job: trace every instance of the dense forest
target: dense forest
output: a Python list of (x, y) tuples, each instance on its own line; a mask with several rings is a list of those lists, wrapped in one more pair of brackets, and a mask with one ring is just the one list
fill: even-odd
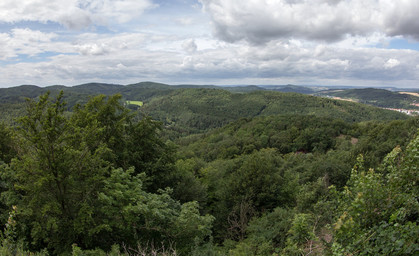
[[(127, 86), (92, 84), (71, 88), (59, 86), (44, 88), (25, 86), (7, 89), (1, 97), (0, 152), (0, 189), (1, 255), (232, 255), (419, 255), (419, 118), (361, 104), (299, 94), (247, 88), (224, 90), (210, 86), (203, 88), (184, 86), (176, 88), (161, 84), (144, 83)], [(141, 107), (126, 104), (130, 100), (145, 102)]]
[[(177, 128), (190, 132), (194, 129), (203, 132), (197, 125), (191, 129), (188, 124), (181, 124), (198, 115), (207, 115), (209, 108), (204, 105), (221, 104), (216, 107), (219, 111), (212, 111), (208, 114), (215, 115), (207, 118), (217, 119), (220, 126), (241, 117), (252, 117), (259, 114), (263, 115), (299, 113), (332, 116), (350, 121), (360, 121), (373, 119), (380, 120), (387, 120), (400, 119), (402, 115), (397, 117), (395, 113), (388, 112), (379, 114), (376, 108), (369, 108), (364, 105), (356, 105), (346, 102), (333, 100), (329, 97), (338, 97), (381, 108), (399, 108), (417, 110), (419, 102), (418, 91), (410, 90), (401, 92), (372, 88), (350, 88), (334, 89), (327, 87), (308, 87), (291, 85), (277, 86), (239, 86), (223, 87), (211, 85), (173, 85), (151, 82), (142, 82), (126, 85), (95, 83), (83, 84), (70, 87), (58, 85), (43, 88), (32, 85), (25, 85), (9, 88), (0, 88), (0, 120), (9, 123), (14, 121), (16, 116), (24, 115), (24, 107), (22, 103), (25, 98), (35, 98), (49, 91), (54, 97), (61, 91), (65, 92), (64, 97), (70, 109), (77, 104), (85, 104), (91, 95), (103, 94), (108, 95), (120, 94), (126, 100), (131, 101), (154, 102), (154, 104), (147, 104), (147, 114), (152, 114), (155, 119), (161, 117), (164, 122), (175, 119), (180, 113), (183, 119), (176, 123)], [(360, 111), (359, 115), (342, 113), (349, 108), (353, 111)], [(239, 111), (241, 106), (247, 108), (251, 112)], [(308, 97), (301, 94), (325, 97), (321, 100), (317, 97)], [(210, 120), (211, 127), (217, 126), (215, 120)], [(177, 104), (179, 100), (188, 105), (184, 106)], [(335, 105), (335, 109), (329, 109), (330, 104)], [(372, 112), (376, 112), (376, 116), (369, 116)], [(161, 108), (160, 104), (166, 104), (165, 108)], [(136, 106), (127, 106), (132, 109), (136, 109)], [(340, 113), (334, 113), (338, 108)], [(295, 108), (292, 113), (290, 108)]]

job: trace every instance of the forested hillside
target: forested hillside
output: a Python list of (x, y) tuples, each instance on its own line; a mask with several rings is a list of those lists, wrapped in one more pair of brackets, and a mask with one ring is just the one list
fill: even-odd
[(419, 109), (419, 107), (413, 104), (419, 103), (419, 97), (414, 95), (399, 93), (401, 92), (393, 92), (388, 90), (371, 88), (365, 88), (361, 89), (335, 90), (331, 90), (320, 92), (319, 95), (326, 95), (335, 96), (347, 99), (351, 99), (357, 101), (357, 102), (371, 105), (386, 108), (392, 108), (415, 109)]
[[(268, 255), (415, 255), (419, 253), (419, 174), (419, 118), (360, 104), (292, 93), (248, 89), (238, 92), (210, 88), (174, 88), (163, 84), (143, 83), (128, 86), (91, 84), (70, 88), (57, 87), (49, 93), (32, 86), (10, 89), (9, 101), (2, 99), (4, 123), (0, 124), (0, 189), (1, 255)], [(40, 96), (23, 102), (24, 93), (15, 99), (16, 91), (28, 89)], [(126, 106), (127, 99), (145, 102), (142, 107)], [(104, 90), (104, 94), (95, 95), (95, 89)], [(12, 106), (19, 106), (18, 110), (6, 111)]]
[(152, 98), (141, 110), (150, 115), (154, 118), (161, 121), (172, 129), (184, 133), (193, 133), (205, 131), (211, 128), (220, 127), (230, 122), (238, 119), (242, 117), (248, 117), (278, 115), (313, 115), (323, 117), (333, 117), (349, 122), (357, 122), (371, 120), (383, 120), (406, 119), (405, 115), (395, 112), (376, 108), (364, 105), (341, 101), (310, 96), (294, 93), (285, 93), (269, 91), (255, 91), (247, 93), (233, 93), (225, 90), (209, 89), (184, 89), (180, 90), (176, 90), (165, 96)]
[(287, 93), (273, 92), (277, 90), (294, 91), (308, 90), (309, 88), (288, 85), (284, 87), (266, 87), (270, 90), (255, 86), (220, 87), (216, 86), (180, 85), (172, 86), (165, 84), (150, 82), (141, 82), (141, 83), (126, 85), (91, 83), (68, 87), (56, 85), (44, 88), (31, 85), (26, 85), (12, 88), (0, 89), (0, 113), (7, 113), (0, 116), (0, 120), (9, 123), (13, 122), (14, 118), (23, 115), (25, 98), (36, 98), (49, 91), (54, 97), (61, 91), (65, 91), (64, 98), (67, 103), (67, 108), (71, 109), (77, 104), (85, 104), (92, 95), (102, 94), (107, 95), (121, 94), (125, 101), (140, 101), (146, 103), (143, 109), (144, 113), (169, 125), (177, 124), (172, 129), (182, 133), (201, 132), (210, 128), (219, 127), (240, 117), (251, 117), (259, 115), (288, 114), (311, 114), (320, 116), (340, 118), (352, 122), (356, 122), (368, 120), (389, 120), (406, 118), (406, 116), (398, 113), (381, 110), (363, 105), (349, 103), (347, 102), (308, 96), (291, 92)]

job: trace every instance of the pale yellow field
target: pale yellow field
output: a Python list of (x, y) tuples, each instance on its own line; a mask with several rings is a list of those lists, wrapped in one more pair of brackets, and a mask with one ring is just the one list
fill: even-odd
[(419, 97), (419, 93), (407, 92), (398, 92), (401, 94), (406, 94), (414, 96)]
[(130, 104), (139, 106), (143, 106), (143, 102), (141, 101), (126, 101), (127, 104)]
[(345, 101), (354, 102), (358, 102), (356, 100), (349, 98), (334, 97), (331, 98), (334, 99)]

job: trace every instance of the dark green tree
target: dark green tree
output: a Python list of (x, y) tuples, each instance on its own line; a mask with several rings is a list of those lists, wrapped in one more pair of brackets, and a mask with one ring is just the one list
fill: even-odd
[(91, 98), (89, 102), (83, 106), (77, 105), (71, 119), (72, 123), (90, 133), (87, 144), (92, 153), (103, 143), (109, 150), (106, 160), (110, 162), (114, 167), (122, 167), (124, 170), (134, 166), (135, 174), (143, 172), (147, 173), (147, 189), (154, 192), (161, 188), (172, 186), (177, 176), (173, 174), (174, 168), (173, 148), (165, 143), (161, 138), (160, 131), (162, 127), (160, 122), (156, 122), (149, 117), (139, 117), (124, 107), (121, 101), (121, 95), (107, 96), (101, 95)]
[[(177, 249), (185, 253), (192, 250), (193, 245), (202, 243), (211, 236), (212, 216), (200, 216), (197, 202), (189, 202), (182, 204), (170, 196), (171, 190), (159, 190), (159, 194), (145, 191), (143, 185), (147, 180), (145, 173), (140, 174), (132, 168), (116, 168), (119, 163), (118, 159), (120, 152), (114, 152), (119, 146), (128, 144), (124, 136), (132, 136), (125, 131), (131, 125), (126, 118), (114, 120), (114, 111), (109, 111), (110, 117), (85, 113), (83, 120), (79, 111), (74, 118), (67, 113), (61, 92), (55, 100), (50, 100), (48, 92), (37, 101), (31, 100), (27, 101), (27, 115), (21, 118), (17, 134), (19, 149), (17, 157), (11, 161), (10, 169), (7, 165), (1, 166), (1, 174), (7, 185), (7, 190), (2, 193), (2, 197), (6, 204), (16, 212), (17, 233), (16, 238), (25, 240), (32, 250), (47, 248), (54, 254), (69, 253), (74, 243), (82, 249), (102, 248), (108, 251), (113, 243), (135, 247), (139, 243), (175, 244)], [(154, 131), (142, 129), (147, 139), (158, 139), (153, 135), (147, 138), (147, 131)], [(107, 135), (110, 142), (103, 140)], [(111, 105), (118, 105), (115, 100)], [(153, 124), (151, 120), (144, 121)], [(141, 134), (136, 134), (140, 140)], [(149, 145), (155, 145), (152, 140)], [(122, 108), (120, 113), (126, 112)]]
[(38, 249), (48, 246), (58, 252), (68, 250), (74, 242), (82, 244), (86, 243), (85, 236), (97, 225), (91, 218), (96, 202), (96, 195), (108, 171), (107, 163), (102, 158), (103, 154), (108, 151), (106, 147), (100, 145), (92, 153), (87, 146), (88, 134), (74, 126), (64, 115), (65, 105), (62, 99), (62, 92), (54, 101), (50, 101), (48, 93), (40, 97), (38, 102), (30, 100), (27, 103), (27, 115), (20, 120), (18, 135), (20, 146), (18, 157), (12, 161), (10, 169), (15, 183), (13, 188), (15, 193), (20, 196), (20, 200), (12, 203), (17, 205), (20, 223), (27, 225), (21, 229), (30, 234), (34, 248)]
[(2, 161), (6, 163), (10, 163), (11, 160), (16, 154), (15, 148), (13, 146), (12, 130), (6, 125), (4, 123), (0, 123), (0, 161)]

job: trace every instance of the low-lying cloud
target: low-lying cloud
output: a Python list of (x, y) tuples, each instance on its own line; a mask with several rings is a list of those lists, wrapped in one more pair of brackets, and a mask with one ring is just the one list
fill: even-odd
[[(171, 83), (184, 82), (199, 84), (215, 83), (220, 84), (254, 83), (259, 84), (269, 83), (326, 84), (342, 84), (363, 85), (368, 84), (391, 85), (398, 84), (403, 80), (403, 85), (412, 86), (419, 80), (419, 69), (410, 63), (419, 63), (419, 52), (411, 50), (403, 50), (368, 48), (356, 48), (352, 49), (336, 47), (332, 45), (305, 45), (298, 41), (284, 42), (272, 41), (262, 45), (236, 44), (225, 44), (204, 49), (195, 49), (196, 43), (193, 39), (181, 39), (172, 42), (167, 51), (166, 44), (152, 50), (147, 49), (149, 45), (159, 45), (158, 39), (147, 42), (148, 34), (126, 34), (118, 38), (92, 34), (84, 34), (79, 37), (77, 45), (67, 44), (70, 55), (63, 54), (51, 57), (46, 61), (38, 63), (25, 63), (11, 64), (0, 68), (0, 83), (4, 84), (12, 82), (17, 85), (29, 81), (36, 84), (45, 85), (57, 83), (70, 85), (83, 82), (96, 81), (122, 83), (129, 83), (147, 80)], [(169, 38), (160, 38), (161, 42), (167, 42)], [(51, 42), (50, 48), (57, 43)]]

